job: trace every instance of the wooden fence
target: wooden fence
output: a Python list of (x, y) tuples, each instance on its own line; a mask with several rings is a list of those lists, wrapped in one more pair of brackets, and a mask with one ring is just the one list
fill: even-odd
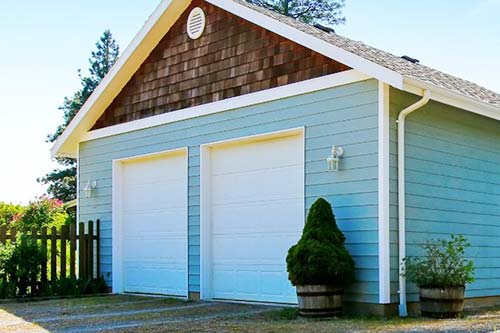
[(75, 278), (91, 278), (100, 276), (99, 250), (100, 248), (100, 222), (98, 219), (96, 222), (90, 221), (86, 223), (78, 223), (78, 231), (76, 224), (63, 226), (58, 229), (55, 227), (50, 228), (45, 227), (40, 230), (34, 228), (30, 230), (18, 230), (15, 228), (0, 227), (0, 243), (5, 244), (8, 242), (15, 242), (18, 233), (28, 234), (36, 240), (41, 247), (47, 254), (42, 265), (41, 270), (40, 282), (54, 281), (68, 277)]

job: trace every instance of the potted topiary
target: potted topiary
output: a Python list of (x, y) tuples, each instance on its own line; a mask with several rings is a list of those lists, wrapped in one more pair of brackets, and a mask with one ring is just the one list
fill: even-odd
[(331, 206), (325, 199), (320, 198), (311, 206), (303, 232), (302, 236), (298, 243), (290, 248), (287, 258), (287, 267), (290, 282), (296, 287), (299, 304), (299, 314), (307, 316), (328, 316), (341, 314), (342, 308), (342, 297), (344, 288), (354, 281), (354, 262), (344, 245), (345, 237), (337, 226)]
[(454, 318), (459, 316), (463, 313), (465, 285), (474, 281), (474, 266), (473, 262), (465, 258), (465, 248), (471, 246), (463, 235), (451, 235), (451, 240), (444, 240), (440, 239), (433, 241), (428, 241), (422, 245), (425, 254), (422, 258), (413, 257), (405, 259), (404, 264), (404, 274), (410, 282), (415, 283), (420, 289), (420, 305), (422, 315), (437, 318)]

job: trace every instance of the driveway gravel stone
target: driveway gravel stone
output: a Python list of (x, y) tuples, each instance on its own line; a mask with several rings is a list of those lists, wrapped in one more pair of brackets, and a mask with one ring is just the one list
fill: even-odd
[(49, 332), (62, 333), (84, 333), (103, 332), (136, 333), (149, 332), (153, 333), (170, 332), (215, 332), (219, 333), (248, 332), (254, 333), (265, 332), (301, 333), (306, 332), (330, 333), (343, 332), (353, 333), (364, 332), (414, 332), (418, 333), (429, 332), (454, 332), (463, 333), (476, 332), (500, 333), (500, 308), (476, 313), (468, 313), (463, 319), (443, 320), (434, 320), (419, 318), (400, 319), (394, 318), (349, 317), (328, 319), (306, 319), (298, 317), (295, 309), (251, 304), (235, 304), (212, 302), (187, 302), (183, 300), (126, 295), (45, 301), (40, 302), (0, 304), (0, 332), (45, 333)]

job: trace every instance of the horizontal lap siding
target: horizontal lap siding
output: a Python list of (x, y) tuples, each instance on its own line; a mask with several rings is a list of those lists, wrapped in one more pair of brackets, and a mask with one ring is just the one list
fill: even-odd
[[(467, 287), (467, 297), (474, 297), (500, 295), (500, 134), (500, 122), (431, 101), (426, 107), (407, 117), (406, 134), (406, 168), (407, 256), (414, 256), (420, 254), (421, 250), (418, 245), (427, 239), (446, 238), (452, 233), (465, 235), (472, 245), (466, 254), (475, 261), (477, 281)], [(395, 250), (392, 254), (392, 301), (397, 301), (398, 276), (397, 269), (397, 129), (396, 122), (397, 112), (416, 101), (415, 97), (392, 90), (391, 96), (391, 243)], [(416, 287), (409, 285), (409, 301), (417, 300)]]
[[(327, 90), (188, 120), (83, 143), (80, 148), (80, 188), (90, 179), (98, 181), (98, 186), (92, 198), (85, 198), (80, 194), (80, 220), (101, 218), (103, 231), (102, 266), (107, 282), (111, 284), (111, 252), (112, 160), (188, 146), (189, 150), (189, 287), (191, 292), (198, 292), (200, 280), (200, 188), (200, 144), (305, 126), (306, 130), (306, 208), (310, 206), (318, 196), (322, 196), (332, 202), (339, 225), (346, 234), (349, 249), (356, 261), (358, 282), (348, 291), (348, 299), (376, 303), (378, 299), (378, 259), (377, 230), (378, 223), (377, 192), (377, 81), (371, 80)], [(326, 172), (326, 159), (333, 144), (344, 145), (346, 152), (339, 174)]]

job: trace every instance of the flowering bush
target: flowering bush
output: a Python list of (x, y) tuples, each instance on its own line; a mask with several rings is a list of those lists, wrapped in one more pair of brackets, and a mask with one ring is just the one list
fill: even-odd
[(21, 227), (31, 228), (33, 227), (40, 228), (45, 226), (50, 227), (54, 226), (58, 227), (64, 225), (68, 219), (68, 215), (65, 210), (61, 201), (56, 199), (51, 199), (45, 196), (42, 196), (36, 200), (29, 203), (29, 204), (25, 209), (19, 221)]
[(22, 215), (24, 211), (24, 207), (17, 205), (0, 202), (0, 225), (7, 225), (12, 222), (15, 221), (19, 220)]

